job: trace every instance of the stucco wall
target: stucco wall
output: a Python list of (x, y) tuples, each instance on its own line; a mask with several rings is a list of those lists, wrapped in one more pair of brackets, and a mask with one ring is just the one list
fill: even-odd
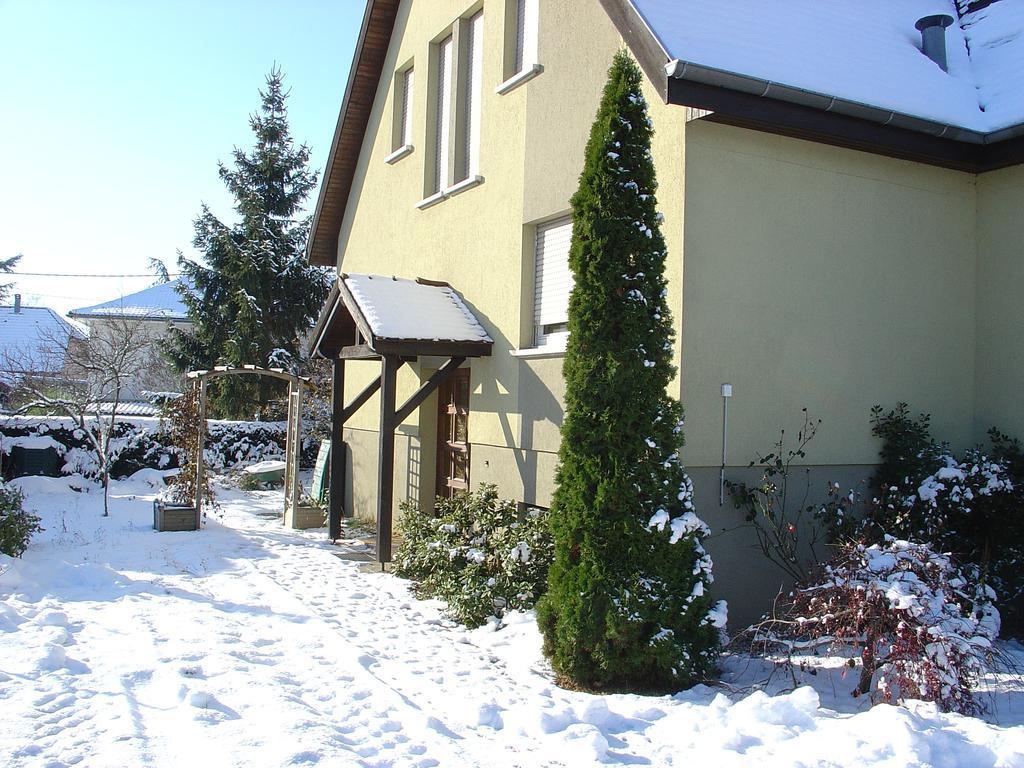
[[(479, 3), (438, 0), (428, 3), (402, 3), (370, 120), (338, 242), (340, 270), (448, 280), (457, 289), (495, 340), (492, 358), (471, 360), (471, 482), (495, 481), (504, 495), (539, 503), (549, 503), (561, 415), (561, 358), (534, 360), (513, 357), (509, 351), (530, 346), (532, 338), (534, 224), (566, 213), (583, 164), (583, 151), (610, 62), (622, 41), (598, 3), (540, 2), (538, 57), (545, 71), (505, 94), (494, 93), (503, 78), (504, 0), (485, 3), (480, 168), (484, 183), (430, 207), (418, 210), (432, 158), (430, 115), (437, 96), (430, 83), (430, 47), (453, 23), (481, 7)], [(393, 150), (394, 73), (414, 63), (413, 153), (390, 165), (384, 160)], [(682, 167), (682, 112), (665, 107), (651, 94), (652, 110), (665, 114), (666, 128), (654, 150), (670, 166)], [(682, 183), (679, 177), (662, 187), (669, 249), (682, 246)], [(436, 402), (431, 398), (405, 424), (423, 429), (423, 459), (432, 462)], [(404, 367), (398, 376), (398, 401), (403, 401), (436, 366), (437, 360)], [(348, 363), (345, 390), (349, 400), (379, 372), (378, 363)], [(374, 396), (348, 423), (353, 430), (375, 431), (379, 420), (379, 400)], [(517, 466), (533, 467), (533, 479), (519, 479)], [(365, 489), (354, 502), (359, 509), (370, 502)], [(376, 443), (357, 438), (362, 449), (376, 450)], [(681, 297), (678, 279), (672, 280), (677, 302)], [(362, 479), (367, 472), (353, 466)]]
[(978, 181), (977, 356), (975, 439), (983, 442), (987, 428), (994, 426), (1011, 435), (1024, 439), (1024, 338), (1024, 309), (1020, 292), (1024, 286), (1024, 168), (1016, 167), (981, 175)]
[(685, 459), (690, 466), (714, 466), (720, 462), (722, 417), (721, 383), (732, 383), (728, 463), (741, 466), (770, 448), (784, 426), (792, 443), (806, 408), (824, 421), (809, 451), (808, 462), (822, 464), (869, 464), (877, 461), (877, 441), (870, 435), (869, 410), (874, 403), (891, 406), (902, 400), (933, 415), (934, 433), (960, 446), (970, 444), (974, 436), (975, 176), (701, 121), (687, 123), (682, 398), (687, 414)]

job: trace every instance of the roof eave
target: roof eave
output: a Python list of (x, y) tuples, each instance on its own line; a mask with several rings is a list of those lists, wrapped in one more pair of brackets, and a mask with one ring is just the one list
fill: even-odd
[[(882, 111), (845, 101), (840, 109), (823, 107), (819, 104), (801, 103), (692, 79), (672, 77), (668, 85), (668, 102), (710, 111), (705, 120), (808, 140), (966, 172), (979, 173), (1024, 163), (1024, 125), (1013, 137), (1001, 132), (1005, 139), (992, 143), (987, 134), (976, 134), (968, 140), (953, 127), (954, 136), (943, 132), (942, 125), (895, 113), (885, 113), (888, 119), (878, 120)], [(800, 99), (831, 98), (800, 91)], [(850, 113), (862, 107), (865, 113), (860, 117)]]
[(705, 120), (744, 127), (964, 171), (979, 173), (1024, 163), (1024, 124), (984, 133), (744, 75), (673, 59), (631, 0), (599, 0), (650, 81), (665, 102), (711, 111)]
[(356, 165), (383, 68), (399, 4), (397, 0), (368, 0), (349, 74), (348, 79), (318, 197), (306, 250), (306, 257), (311, 264), (322, 266), (336, 266), (336, 243), (344, 215)]

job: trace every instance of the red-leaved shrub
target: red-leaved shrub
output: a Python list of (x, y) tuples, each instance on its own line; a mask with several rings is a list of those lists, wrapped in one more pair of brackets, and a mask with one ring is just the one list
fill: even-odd
[(993, 642), (999, 633), (999, 614), (994, 606), (995, 592), (978, 581), (976, 568), (957, 566), (948, 555), (936, 553), (927, 545), (887, 538), (883, 544), (870, 546), (853, 543), (842, 545), (838, 557), (827, 567), (821, 583), (794, 591), (789, 609), (796, 635), (859, 652), (863, 668), (857, 692), (871, 695), (876, 701), (895, 702), (911, 698), (936, 702), (943, 710), (971, 714), (980, 709), (971, 692), (990, 661)]

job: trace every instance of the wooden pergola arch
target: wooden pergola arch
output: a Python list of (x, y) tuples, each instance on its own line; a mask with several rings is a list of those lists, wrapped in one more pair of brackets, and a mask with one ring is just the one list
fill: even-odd
[[(354, 513), (343, 508), (347, 483), (343, 433), (345, 424), (378, 390), (380, 394), (379, 440), (378, 448), (376, 561), (382, 564), (391, 561), (394, 487), (394, 440), (397, 427), (468, 359), (490, 355), (493, 343), (481, 325), (448, 283), (421, 279), (341, 274), (333, 287), (311, 337), (309, 351), (313, 355), (332, 360), (332, 422), (330, 472), (329, 536), (333, 541), (341, 537), (341, 519)], [(447, 359), (401, 406), (396, 403), (397, 372), (405, 363), (416, 361), (420, 356)], [(346, 362), (353, 360), (380, 361), (380, 374), (346, 405), (344, 398)]]
[(279, 379), (289, 383), (288, 412), (286, 431), (286, 465), (284, 481), (285, 495), (283, 517), (284, 525), (293, 525), (296, 512), (299, 506), (299, 488), (298, 473), (301, 442), (301, 422), (303, 389), (309, 386), (309, 379), (286, 371), (280, 368), (264, 368), (253, 365), (239, 366), (217, 366), (210, 370), (189, 371), (186, 378), (194, 380), (199, 390), (199, 409), (200, 427), (198, 439), (198, 455), (195, 482), (195, 499), (197, 520), (202, 516), (202, 491), (205, 472), (203, 453), (207, 431), (206, 407), (208, 381), (215, 378), (239, 375), (254, 375)]

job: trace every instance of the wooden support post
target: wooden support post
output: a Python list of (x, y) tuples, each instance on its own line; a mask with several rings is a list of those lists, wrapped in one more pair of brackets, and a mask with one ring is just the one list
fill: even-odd
[(398, 410), (396, 416), (396, 425), (400, 424), (436, 390), (438, 386), (454, 374), (467, 358), (461, 357), (455, 357), (450, 359), (427, 380)]
[(345, 360), (336, 358), (333, 362), (332, 391), (332, 421), (330, 467), (329, 514), (329, 537), (333, 542), (341, 538), (341, 520), (345, 513), (344, 506), (347, 480), (346, 475), (346, 459), (343, 438), (343, 430), (345, 421), (344, 406)]
[(199, 395), (198, 434), (198, 440), (196, 462), (195, 492), (196, 530), (199, 530), (201, 526), (204, 482), (204, 451), (207, 426), (206, 417), (207, 383), (206, 378), (201, 378), (197, 383)]
[(383, 355), (382, 360), (380, 399), (380, 414), (378, 486), (377, 535), (377, 561), (382, 564), (391, 561), (392, 539), (392, 515), (394, 468), (394, 442), (396, 423), (396, 375), (401, 362), (396, 355)]

